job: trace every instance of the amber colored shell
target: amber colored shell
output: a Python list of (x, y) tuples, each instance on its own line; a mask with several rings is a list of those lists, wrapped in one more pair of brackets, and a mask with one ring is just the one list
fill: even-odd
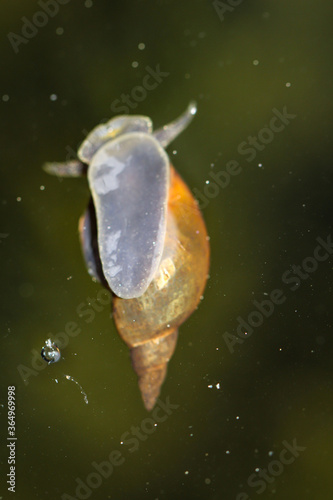
[(154, 406), (167, 372), (167, 364), (173, 353), (177, 342), (178, 328), (196, 308), (205, 287), (209, 265), (209, 243), (205, 225), (197, 203), (191, 192), (172, 166), (171, 173), (168, 206), (166, 239), (159, 269), (147, 290), (141, 297), (132, 299), (122, 299), (114, 296), (113, 303), (115, 324), (120, 335), (130, 349), (133, 367), (139, 378), (138, 382), (146, 409), (151, 410)]

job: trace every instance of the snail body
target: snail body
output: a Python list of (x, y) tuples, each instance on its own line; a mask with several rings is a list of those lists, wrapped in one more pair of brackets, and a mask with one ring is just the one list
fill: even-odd
[(209, 264), (209, 246), (206, 228), (197, 203), (189, 189), (170, 163), (164, 149), (191, 121), (195, 109), (192, 103), (186, 112), (173, 122), (152, 134), (151, 122), (148, 117), (116, 117), (105, 125), (101, 125), (92, 131), (79, 149), (79, 161), (65, 164), (52, 163), (45, 166), (48, 173), (71, 176), (83, 175), (87, 172), (92, 198), (86, 211), (80, 220), (79, 229), (83, 252), (89, 273), (96, 278), (113, 293), (113, 317), (119, 334), (130, 349), (133, 368), (137, 373), (139, 386), (146, 409), (151, 410), (154, 406), (167, 372), (167, 366), (176, 346), (179, 327), (196, 308), (205, 287)]

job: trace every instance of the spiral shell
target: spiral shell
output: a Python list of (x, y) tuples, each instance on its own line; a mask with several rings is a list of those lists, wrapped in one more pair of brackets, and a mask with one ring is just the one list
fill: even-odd
[(139, 378), (139, 386), (145, 406), (148, 411), (152, 409), (160, 392), (160, 388), (166, 376), (167, 365), (174, 352), (177, 341), (179, 327), (197, 307), (206, 284), (209, 262), (209, 242), (204, 222), (197, 204), (187, 186), (172, 167), (168, 204), (166, 237), (160, 266), (153, 280), (142, 297), (126, 300), (114, 297), (113, 303), (115, 324), (120, 335), (130, 348), (133, 367)]

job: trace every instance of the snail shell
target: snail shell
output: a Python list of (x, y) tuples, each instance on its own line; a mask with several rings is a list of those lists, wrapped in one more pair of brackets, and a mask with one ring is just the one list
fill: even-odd
[[(161, 261), (157, 271), (146, 292), (139, 297), (131, 299), (125, 299), (113, 296), (113, 316), (118, 332), (130, 349), (133, 368), (137, 372), (139, 386), (146, 409), (151, 410), (154, 406), (167, 372), (167, 365), (176, 347), (179, 327), (197, 307), (205, 287), (209, 264), (209, 244), (205, 225), (197, 203), (190, 191), (175, 169), (171, 166), (170, 187), (167, 208), (166, 236)], [(98, 252), (95, 216), (92, 203), (80, 221), (79, 226), (83, 251), (86, 258), (88, 268), (107, 288), (108, 285), (101, 272), (102, 268)]]
[(176, 347), (179, 327), (196, 308), (201, 297), (206, 283), (209, 263), (209, 245), (205, 225), (197, 204), (187, 186), (172, 167), (168, 204), (166, 237), (161, 262), (155, 277), (144, 294), (136, 299), (125, 300), (115, 297), (113, 302), (115, 323), (119, 334), (130, 348), (133, 367), (139, 378), (139, 386), (146, 409), (151, 410), (155, 403), (166, 375), (168, 363)]

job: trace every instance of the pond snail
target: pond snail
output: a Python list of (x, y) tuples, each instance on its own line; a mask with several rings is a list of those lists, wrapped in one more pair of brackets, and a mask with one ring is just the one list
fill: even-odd
[(196, 105), (192, 102), (185, 112), (176, 120), (154, 132), (150, 118), (142, 116), (118, 116), (92, 130), (78, 150), (78, 160), (62, 163), (47, 163), (44, 167), (47, 172), (59, 176), (87, 176), (92, 197), (85, 213), (80, 219), (79, 230), (83, 252), (89, 273), (113, 293), (113, 316), (118, 332), (130, 349), (133, 367), (137, 374), (139, 386), (146, 409), (151, 410), (154, 406), (166, 375), (167, 365), (175, 349), (179, 327), (197, 307), (205, 287), (209, 265), (209, 242), (204, 222), (197, 203), (189, 189), (170, 163), (164, 148), (186, 128), (196, 112)]

